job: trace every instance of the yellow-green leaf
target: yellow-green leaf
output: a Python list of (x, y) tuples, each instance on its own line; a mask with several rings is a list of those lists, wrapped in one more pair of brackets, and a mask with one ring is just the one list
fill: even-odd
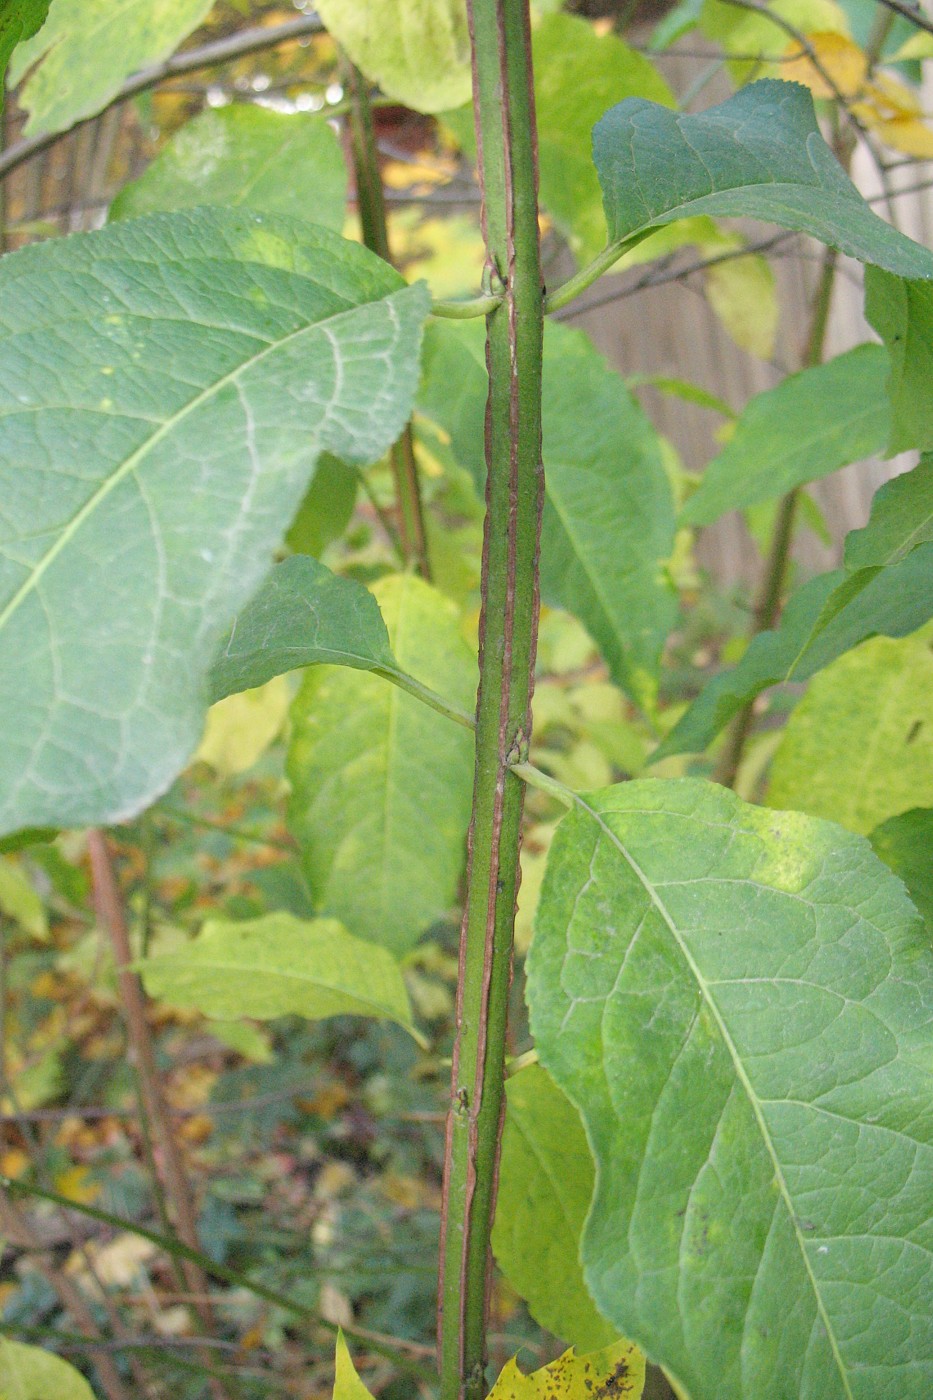
[(845, 654), (817, 676), (790, 719), (772, 765), (768, 801), (772, 807), (789, 808), (832, 819), (864, 835), (889, 818), (914, 807), (933, 807), (933, 655), (928, 644), (913, 637), (898, 640), (878, 637)]
[(337, 1334), (335, 1369), (335, 1381), (332, 1400), (373, 1400), (373, 1396), (360, 1379), (349, 1352), (341, 1329)]
[(508, 1361), (489, 1395), (489, 1400), (600, 1400), (637, 1400), (642, 1395), (645, 1379), (645, 1358), (636, 1347), (626, 1341), (618, 1341), (600, 1351), (579, 1355), (571, 1349), (549, 1364), (527, 1375), (519, 1370), (516, 1357)]
[(435, 112), (459, 106), (469, 98), (471, 90), (470, 48), (465, 0), (318, 0), (316, 8), (328, 29), (362, 71), (382, 89), (384, 93), (416, 111)]
[(138, 965), (149, 994), (174, 1006), (194, 1007), (205, 1015), (223, 1020), (240, 1017), (265, 1020), (293, 1014), (312, 1019), (348, 1014), (391, 1019), (411, 1030), (411, 1009), (398, 963), (388, 951), (353, 937), (334, 919), (303, 920), (283, 911), (252, 920), (240, 922), (218, 919), (208, 921), (197, 938), (177, 952), (150, 958)]
[(230, 776), (247, 771), (258, 760), (281, 731), (287, 715), (290, 701), (290, 690), (285, 675), (279, 675), (257, 688), (230, 695), (213, 705), (208, 713), (205, 731), (195, 758), (207, 763), (223, 776)]
[(48, 937), (48, 920), (45, 907), (19, 863), (7, 856), (0, 859), (0, 914), (12, 920), (33, 937), (43, 940)]
[(61, 1358), (40, 1348), (27, 1345), (4, 1338), (0, 1340), (0, 1400), (66, 1400), (95, 1400), (92, 1390), (81, 1374)]

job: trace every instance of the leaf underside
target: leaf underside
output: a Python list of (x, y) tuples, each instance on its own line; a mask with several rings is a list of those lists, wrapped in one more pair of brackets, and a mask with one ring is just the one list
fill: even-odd
[(424, 285), (407, 288), (393, 271), (366, 251), (314, 226), (220, 209), (145, 218), (11, 254), (0, 266), (0, 632), (0, 833), (30, 826), (112, 822), (136, 813), (166, 789), (197, 745), (206, 706), (206, 672), (223, 631), (257, 588), (308, 484), (318, 455), (327, 449), (358, 465), (374, 460), (392, 443), (409, 415), (428, 296)]

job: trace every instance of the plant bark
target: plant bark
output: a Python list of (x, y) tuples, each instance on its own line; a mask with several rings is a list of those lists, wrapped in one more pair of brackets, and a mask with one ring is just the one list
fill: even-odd
[(461, 938), (456, 1037), (447, 1130), (439, 1296), (439, 1353), (442, 1400), (478, 1400), (485, 1395), (486, 1331), (490, 1269), (489, 1237), (494, 1213), (504, 1096), (503, 1077), (515, 903), (518, 888), (523, 786), (510, 767), (528, 755), (538, 612), (538, 548), (543, 490), (541, 459), (541, 373), (543, 302), (538, 225), (536, 145), (527, 0), (474, 0), (469, 8), (473, 53), (474, 95), (488, 291), (503, 291), (503, 301), (487, 318), (487, 363), (490, 381), (486, 415), (487, 505), (484, 538), (475, 774), (466, 902)]

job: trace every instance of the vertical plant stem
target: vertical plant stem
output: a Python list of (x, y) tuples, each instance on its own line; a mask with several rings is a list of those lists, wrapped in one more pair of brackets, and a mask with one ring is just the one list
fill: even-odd
[[(371, 105), (366, 77), (348, 60), (344, 65), (349, 99), (348, 129), (362, 237), (365, 246), (389, 263), (393, 263)], [(430, 580), (430, 570), (423, 507), (411, 426), (409, 423), (389, 453), (398, 508), (400, 541), (406, 561), (414, 562), (421, 576)]]
[[(94, 902), (99, 920), (109, 939), (113, 952), (121, 1001), (140, 1090), (142, 1107), (161, 1150), (166, 1198), (170, 1205), (179, 1239), (190, 1249), (199, 1250), (199, 1244), (193, 1195), (162, 1091), (159, 1073), (146, 1015), (145, 997), (138, 975), (131, 969), (132, 955), (123, 904), (105, 837), (100, 831), (92, 830), (88, 837)], [(193, 1304), (208, 1334), (213, 1331), (214, 1323), (207, 1278), (200, 1266), (188, 1259), (181, 1264), (187, 1287), (193, 1297)], [(211, 1390), (216, 1400), (227, 1400), (227, 1393), (217, 1380), (211, 1380)]]
[[(801, 487), (787, 492), (778, 506), (769, 547), (753, 608), (752, 638), (774, 627), (778, 617), (788, 569), (795, 522)], [(812, 306), (811, 323), (802, 368), (813, 367), (822, 362), (838, 259), (837, 251), (828, 247), (823, 254), (820, 278)], [(736, 714), (727, 731), (725, 741), (713, 774), (714, 780), (730, 788), (734, 786), (754, 718), (754, 702), (749, 702)]]
[(447, 1132), (439, 1294), (439, 1350), (442, 1400), (476, 1400), (485, 1395), (486, 1331), (490, 1269), (489, 1238), (495, 1204), (502, 1115), (505, 1042), (523, 802), (522, 784), (508, 766), (527, 755), (538, 618), (537, 564), (543, 484), (541, 464), (541, 371), (543, 302), (538, 231), (536, 145), (527, 0), (471, 0), (470, 13), (483, 226), (487, 250), (486, 279), (492, 291), (504, 287), (504, 301), (487, 319), (487, 360), (490, 382), (486, 416), (487, 475), (475, 771), (466, 902), (461, 938), (457, 1020)]

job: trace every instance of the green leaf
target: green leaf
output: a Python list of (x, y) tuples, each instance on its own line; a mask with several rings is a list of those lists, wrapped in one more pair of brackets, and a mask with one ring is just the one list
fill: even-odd
[(652, 756), (652, 763), (677, 752), (701, 752), (736, 713), (768, 687), (782, 683), (805, 680), (860, 643), (874, 636), (906, 637), (933, 616), (933, 544), (925, 544), (888, 569), (868, 568), (848, 574), (841, 570), (819, 576), (802, 587), (785, 608), (779, 628), (756, 635), (736, 667), (711, 679)]
[(594, 158), (602, 189), (611, 246), (620, 247), (639, 240), (651, 230), (685, 217), (700, 214), (756, 218), (809, 234), (851, 256), (907, 278), (933, 278), (933, 255), (873, 214), (830, 151), (818, 130), (810, 94), (799, 85), (770, 80), (753, 83), (722, 103), (696, 115), (673, 112), (654, 103), (631, 98), (610, 109), (593, 131)]
[(314, 478), (286, 535), (286, 543), (293, 552), (320, 557), (328, 545), (341, 537), (352, 516), (357, 496), (358, 476), (356, 471), (330, 454), (323, 454), (318, 463)]
[(674, 549), (674, 505), (656, 431), (617, 373), (611, 369), (583, 333), (556, 325), (547, 327), (544, 358), (543, 441), (546, 489), (541, 542), (541, 588), (544, 601), (570, 611), (582, 622), (607, 661), (612, 677), (642, 705), (653, 702), (662, 647), (678, 610), (676, 593), (663, 568)]
[[(676, 613), (676, 594), (664, 570), (674, 546), (673, 501), (657, 434), (621, 379), (581, 332), (550, 323), (545, 334), (543, 390), (543, 450), (546, 494), (541, 541), (541, 589), (545, 601), (575, 613), (607, 660), (614, 679), (626, 687), (640, 703), (649, 703), (653, 695), (661, 648)], [(485, 476), (482, 426), (487, 385), (482, 328), (430, 326), (426, 339), (425, 372), (419, 407), (450, 434), (452, 452), (482, 488)]]
[(580, 1111), (596, 1161), (597, 1187), (581, 1245), (585, 1280), (602, 1314), (670, 1372), (693, 1400), (925, 1400), (933, 1385), (933, 1258), (929, 1246), (929, 1198), (933, 1167), (929, 1030), (933, 1009), (933, 960), (921, 922), (901, 886), (863, 841), (831, 824), (750, 806), (716, 784), (682, 781), (635, 781), (591, 795), (563, 820), (552, 845), (528, 968), (532, 1028), (541, 1062)]
[(377, 459), (397, 436), (410, 411), (428, 295), (423, 285), (408, 288), (384, 262), (320, 227), (218, 209), (155, 216), (23, 250), (0, 262), (0, 494), (6, 502), (0, 572), (0, 833), (24, 826), (103, 824), (137, 813), (168, 787), (198, 743), (206, 704), (206, 673), (221, 635), (258, 586), (324, 449), (359, 465)]
[(599, 184), (590, 154), (590, 135), (595, 124), (611, 103), (623, 97), (646, 98), (672, 108), (676, 103), (669, 86), (647, 58), (633, 50), (614, 34), (598, 35), (588, 20), (563, 13), (547, 16), (532, 33), (539, 154), (541, 200), (577, 254), (588, 261), (604, 246), (607, 235)]
[[(316, 667), (308, 672), (292, 710), (293, 737), (286, 766), (292, 789), (288, 824), (302, 848), (303, 865), (318, 911), (339, 918), (351, 932), (404, 954), (430, 924), (452, 905), (463, 866), (473, 772), (473, 736), (377, 676), (344, 668)], [(397, 576), (384, 579), (374, 587), (397, 666), (466, 710), (473, 707), (476, 684), (475, 662), (461, 635), (456, 610), (444, 597), (415, 577)]]
[(787, 807), (834, 819), (850, 829), (865, 834), (890, 817), (914, 807), (933, 805), (933, 655), (928, 644), (911, 637), (896, 641), (878, 637), (841, 657), (816, 678), (789, 720), (772, 763), (768, 800), (772, 807)]
[(358, 67), (390, 97), (419, 112), (437, 112), (456, 107), (468, 100), (471, 92), (470, 44), (465, 0), (342, 0), (318, 0), (316, 8), (328, 29)]
[(874, 829), (869, 838), (876, 853), (904, 882), (913, 902), (924, 917), (931, 932), (933, 926), (933, 810), (916, 808), (891, 818)]
[(890, 430), (890, 406), (885, 387), (890, 363), (883, 347), (866, 343), (824, 364), (795, 373), (773, 389), (757, 394), (746, 406), (726, 447), (707, 465), (700, 483), (680, 514), (681, 525), (707, 525), (729, 510), (738, 509), (781, 495), (799, 485), (813, 481), (883, 449)]
[(885, 484), (875, 495), (868, 526), (846, 536), (844, 569), (819, 576), (802, 587), (786, 606), (778, 628), (756, 635), (736, 667), (713, 678), (653, 754), (653, 762), (676, 752), (701, 752), (737, 712), (772, 684), (806, 680), (852, 647), (875, 635), (908, 636), (933, 616), (933, 458), (924, 458), (916, 469)]
[(47, 17), (50, 0), (7, 0), (0, 11), (0, 113), (4, 104), (6, 71), (14, 51), (17, 46), (37, 33)]
[(332, 1400), (375, 1400), (371, 1393), (359, 1378), (345, 1341), (342, 1329), (337, 1333), (335, 1368), (335, 1381)]
[(862, 529), (850, 532), (845, 539), (845, 567), (849, 571), (869, 567), (888, 567), (906, 558), (918, 545), (933, 542), (933, 453), (921, 458), (917, 467), (885, 483), (874, 496), (868, 524)]
[(172, 1006), (191, 1007), (220, 1020), (244, 1017), (262, 1021), (292, 1014), (312, 1019), (348, 1014), (390, 1019), (411, 1031), (411, 1009), (399, 966), (388, 950), (351, 936), (335, 919), (303, 920), (279, 911), (244, 923), (217, 919), (206, 922), (197, 938), (178, 952), (147, 959), (137, 965), (149, 995)]
[(890, 354), (891, 372), (888, 390), (892, 403), (892, 430), (888, 450), (891, 455), (910, 448), (933, 449), (933, 287), (928, 282), (907, 280), (870, 268), (866, 276), (866, 317), (885, 342)]
[(244, 206), (262, 213), (308, 219), (340, 232), (345, 218), (347, 179), (346, 166), (337, 136), (324, 117), (301, 113), (284, 114), (249, 103), (236, 103), (220, 109), (207, 109), (180, 129), (138, 179), (126, 185), (111, 205), (110, 220), (207, 205)]
[(11, 65), (10, 78), (14, 85), (29, 73), (17, 102), (30, 113), (25, 133), (30, 136), (66, 130), (76, 122), (100, 111), (118, 92), (128, 75), (167, 58), (210, 12), (214, 0), (51, 0), (46, 22), (30, 41), (20, 46)]
[(49, 1400), (53, 1396), (58, 1400), (95, 1400), (92, 1390), (82, 1375), (69, 1364), (57, 1356), (38, 1347), (30, 1346), (5, 1338), (0, 1338), (0, 1397), (4, 1400)]
[(612, 1397), (621, 1400), (639, 1400), (645, 1384), (645, 1358), (627, 1341), (616, 1341), (599, 1351), (578, 1356), (572, 1348), (550, 1363), (527, 1375), (519, 1369), (516, 1357), (507, 1362), (489, 1395), (489, 1400), (586, 1400)]
[(530, 1065), (506, 1080), (507, 1104), (492, 1247), (500, 1269), (542, 1327), (581, 1351), (597, 1350), (615, 1340), (617, 1333), (598, 1313), (587, 1292), (579, 1260), (579, 1245), (594, 1186), (595, 1173), (592, 1158), (577, 1111), (540, 1065)]
[(33, 937), (43, 941), (47, 939), (49, 934), (48, 917), (45, 906), (19, 863), (6, 857), (0, 857), (0, 915), (12, 920)]
[(211, 695), (214, 702), (233, 693), (262, 685), (273, 677), (304, 666), (326, 663), (366, 670), (398, 670), (377, 601), (369, 591), (354, 580), (338, 576), (309, 556), (295, 555), (273, 568), (256, 594), (234, 620), (231, 630), (219, 647), (210, 674)]

